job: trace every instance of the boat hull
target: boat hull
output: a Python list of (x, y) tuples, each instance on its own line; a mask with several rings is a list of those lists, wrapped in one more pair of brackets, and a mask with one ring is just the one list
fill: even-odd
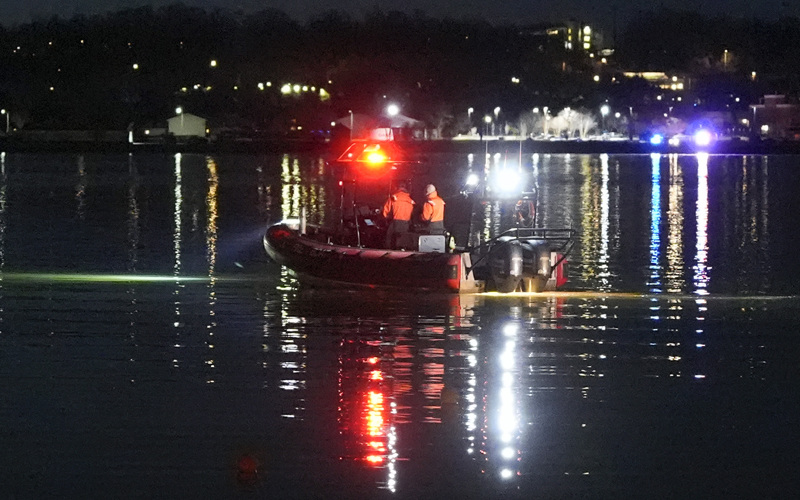
[(473, 279), (468, 271), (470, 254), (405, 251), (365, 248), (336, 245), (317, 241), (284, 224), (277, 224), (269, 228), (264, 236), (263, 241), (266, 252), (276, 262), (285, 266), (303, 281), (310, 284), (370, 288), (388, 288), (412, 290), (432, 290), (446, 292), (475, 292), (483, 290), (483, 283)]

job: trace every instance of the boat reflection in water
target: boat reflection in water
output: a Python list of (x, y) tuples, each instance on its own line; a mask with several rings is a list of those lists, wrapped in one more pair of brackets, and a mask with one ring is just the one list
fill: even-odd
[(396, 412), (396, 404), (393, 400), (391, 375), (383, 373), (383, 342), (376, 339), (348, 338), (341, 341), (340, 348), (338, 385), (339, 397), (339, 424), (341, 433), (349, 443), (345, 443), (345, 454), (340, 458), (361, 461), (368, 467), (386, 470), (385, 481), (379, 486), (393, 492), (396, 490), (396, 461), (398, 456), (396, 448), (396, 428), (392, 419)]
[[(285, 311), (298, 313), (296, 324), (310, 327), (321, 318), (337, 334), (338, 400), (337, 414), (339, 459), (351, 465), (347, 478), (360, 487), (396, 493), (405, 497), (425, 496), (426, 488), (490, 498), (501, 492), (541, 492), (544, 497), (564, 491), (591, 491), (594, 486), (627, 494), (641, 487), (673, 488), (652, 471), (666, 470), (667, 477), (688, 477), (702, 485), (703, 439), (724, 437), (727, 428), (715, 429), (712, 423), (722, 418), (745, 424), (749, 415), (706, 403), (709, 398), (720, 403), (707, 383), (738, 378), (738, 364), (725, 361), (710, 363), (709, 350), (725, 349), (723, 336), (736, 335), (729, 325), (758, 314), (759, 300), (704, 297), (702, 307), (694, 295), (673, 296), (576, 293), (570, 294), (462, 295), (422, 298), (355, 293), (344, 299), (339, 295), (317, 292), (301, 301), (309, 310), (300, 312), (291, 301)], [(671, 419), (689, 412), (700, 415), (706, 424), (684, 430), (693, 445), (678, 439)], [(319, 367), (319, 354), (307, 373), (312, 382), (332, 375)], [(730, 319), (723, 334), (705, 319), (720, 314)], [(744, 346), (758, 365), (759, 347)], [(636, 476), (638, 482), (615, 484), (628, 475)], [(700, 455), (685, 462), (686, 447)]]
[[(341, 337), (338, 350), (338, 423), (342, 452), (339, 459), (359, 464), (366, 470), (380, 471), (375, 483), (378, 489), (407, 493), (419, 490), (419, 480), (429, 477), (440, 483), (452, 482), (456, 492), (465, 487), (463, 481), (475, 483), (476, 478), (485, 477), (489, 481), (481, 486), (490, 491), (513, 486), (520, 475), (520, 463), (524, 458), (521, 445), (530, 418), (525, 409), (524, 363), (521, 355), (532, 325), (550, 321), (560, 315), (561, 298), (532, 295), (515, 299), (516, 317), (475, 321), (474, 312), (484, 306), (485, 297), (476, 294), (433, 299), (427, 303), (424, 314), (410, 314), (407, 325), (381, 326), (370, 321)], [(435, 448), (436, 460), (418, 446), (429, 440)], [(367, 309), (376, 304), (367, 299), (362, 305)]]

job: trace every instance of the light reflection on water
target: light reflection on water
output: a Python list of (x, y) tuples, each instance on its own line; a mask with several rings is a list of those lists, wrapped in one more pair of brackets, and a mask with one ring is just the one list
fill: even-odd
[[(300, 289), (292, 276), (264, 258), (259, 239), (266, 221), (294, 214), (302, 205), (320, 208), (337, 199), (324, 179), (324, 162), (310, 157), (218, 158), (183, 155), (167, 158), (79, 158), (80, 202), (75, 206), (75, 183), (46, 168), (49, 158), (3, 155), (0, 195), (0, 377), (3, 381), (0, 427), (7, 452), (0, 462), (0, 479), (16, 497), (120, 495), (175, 497), (228, 497), (253, 493), (306, 499), (343, 491), (346, 497), (521, 496), (621, 495), (651, 490), (681, 496), (712, 491), (723, 481), (736, 491), (783, 492), (797, 459), (792, 418), (800, 409), (791, 389), (796, 383), (798, 298), (759, 296), (792, 293), (765, 262), (753, 262), (752, 279), (740, 280), (741, 255), (756, 250), (770, 257), (781, 256), (782, 229), (790, 228), (791, 204), (770, 213), (772, 199), (789, 200), (795, 193), (767, 187), (766, 159), (739, 162), (704, 156), (619, 157), (542, 155), (531, 160), (539, 173), (542, 223), (576, 225), (581, 239), (572, 261), (575, 293), (519, 296), (436, 296)], [(257, 474), (236, 474), (245, 455), (258, 463)], [(71, 279), (52, 279), (38, 273), (71, 270)], [(168, 280), (124, 281), (126, 272)], [(502, 216), (503, 206), (490, 206), (489, 217)], [(781, 270), (789, 284), (797, 265)]]

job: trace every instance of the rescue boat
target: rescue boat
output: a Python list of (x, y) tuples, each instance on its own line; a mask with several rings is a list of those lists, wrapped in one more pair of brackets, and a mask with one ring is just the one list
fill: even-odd
[[(340, 181), (342, 215), (337, 227), (329, 228), (309, 223), (303, 208), (299, 218), (279, 222), (269, 227), (263, 237), (263, 245), (270, 258), (290, 271), (301, 283), (313, 286), (382, 289), (424, 290), (457, 293), (495, 291), (504, 293), (517, 291), (538, 292), (557, 289), (567, 283), (567, 257), (574, 244), (574, 230), (567, 228), (533, 228), (535, 207), (532, 200), (524, 198), (515, 205), (520, 213), (518, 224), (487, 240), (466, 244), (474, 235), (462, 235), (460, 244), (455, 244), (456, 236), (452, 234), (426, 234), (422, 231), (408, 233), (399, 243), (400, 249), (382, 249), (383, 235), (378, 209), (357, 202), (358, 175), (343, 174)], [(370, 166), (377, 163), (397, 176), (410, 162), (394, 144), (355, 142), (336, 161), (347, 172), (367, 168), (372, 175), (377, 171)], [(464, 197), (485, 198), (485, 192), (472, 189), (463, 192)]]

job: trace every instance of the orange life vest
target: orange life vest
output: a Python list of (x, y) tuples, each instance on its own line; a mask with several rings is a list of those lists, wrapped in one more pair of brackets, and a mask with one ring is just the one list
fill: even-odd
[(428, 195), (428, 198), (424, 205), (422, 213), (422, 220), (426, 222), (439, 222), (444, 220), (444, 208), (445, 202), (439, 197), (437, 192), (434, 191)]
[(383, 207), (382, 213), (383, 217), (390, 220), (405, 221), (410, 221), (414, 203), (408, 192), (401, 190), (399, 190), (388, 198)]

